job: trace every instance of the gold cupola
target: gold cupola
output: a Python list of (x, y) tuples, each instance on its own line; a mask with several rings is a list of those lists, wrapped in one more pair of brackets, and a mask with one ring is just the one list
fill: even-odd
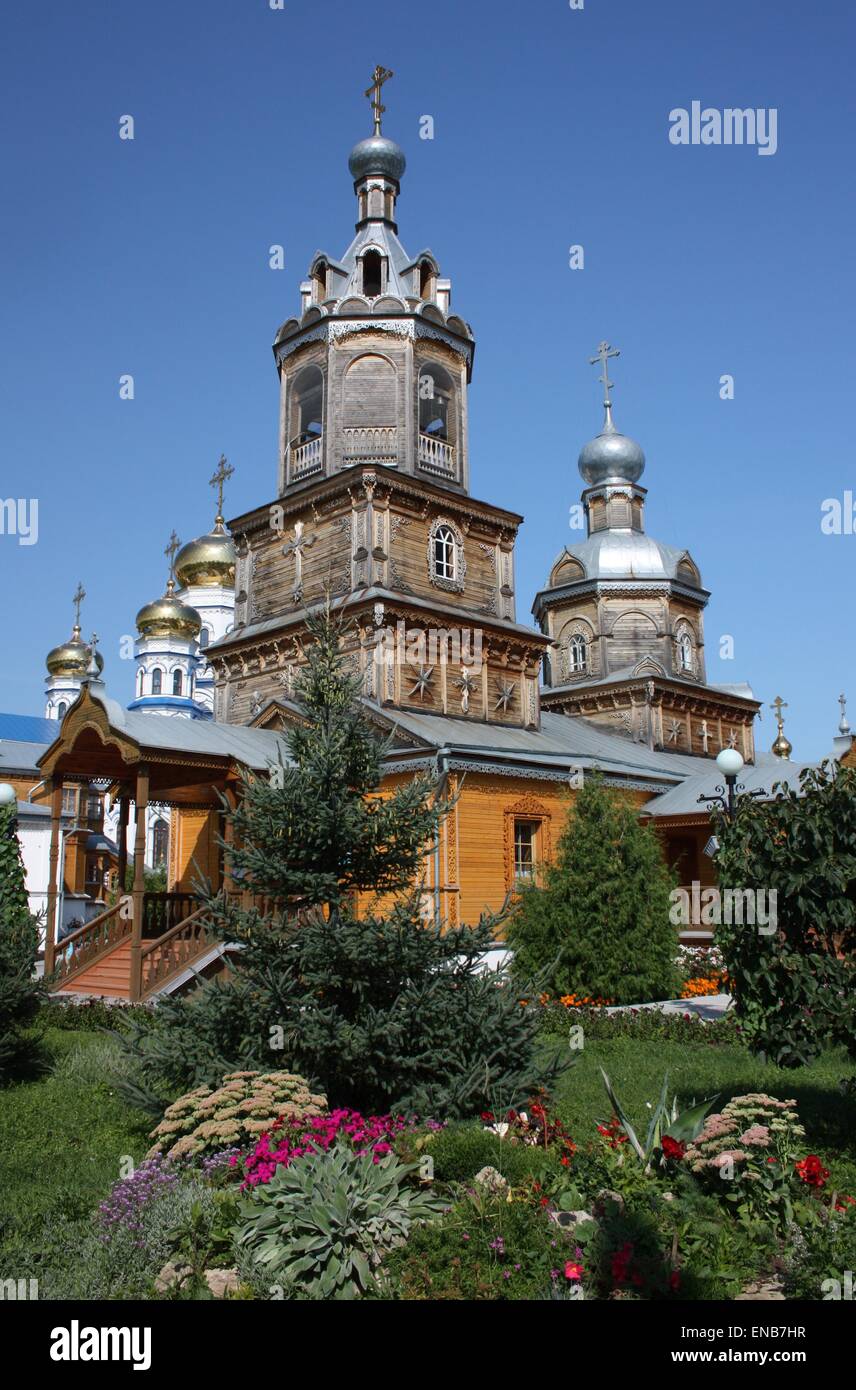
[(230, 588), (234, 586), (236, 556), (233, 542), (225, 527), (223, 516), (217, 515), (212, 531), (187, 543), (176, 556), (175, 573), (180, 588), (201, 587), (206, 588), (221, 587)]
[(175, 595), (175, 580), (170, 576), (164, 596), (140, 609), (136, 618), (136, 626), (141, 637), (153, 638), (173, 636), (188, 640), (197, 639), (201, 626), (201, 617), (195, 609), (179, 600)]
[[(52, 649), (46, 657), (46, 666), (50, 675), (56, 677), (73, 677), (81, 678), (87, 674), (92, 650), (81, 638), (81, 627), (75, 623), (70, 639)], [(100, 672), (103, 668), (103, 657), (96, 651), (95, 655)]]
[(792, 752), (792, 745), (784, 733), (784, 719), (781, 711), (787, 707), (787, 703), (778, 695), (770, 707), (776, 711), (777, 727), (777, 736), (772, 746), (771, 751), (776, 758), (783, 761), (789, 760)]

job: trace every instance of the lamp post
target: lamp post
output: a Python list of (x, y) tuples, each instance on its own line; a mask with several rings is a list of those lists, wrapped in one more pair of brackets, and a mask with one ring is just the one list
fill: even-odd
[[(715, 759), (718, 770), (724, 776), (725, 786), (719, 785), (713, 794), (699, 796), (698, 802), (717, 803), (721, 806), (729, 820), (733, 820), (736, 814), (737, 804), (737, 793), (745, 791), (743, 785), (737, 783), (737, 778), (744, 766), (744, 759), (735, 748), (723, 748)], [(766, 795), (764, 788), (758, 788), (744, 794), (753, 798)]]
[[(0, 808), (10, 807), (8, 806), (16, 807), (17, 803), (17, 794), (13, 786), (8, 783), (0, 783)], [(16, 816), (12, 816), (12, 830), (16, 828)]]

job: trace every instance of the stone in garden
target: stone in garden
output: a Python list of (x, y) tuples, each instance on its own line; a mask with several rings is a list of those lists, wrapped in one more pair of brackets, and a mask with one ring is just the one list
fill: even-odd
[(606, 1214), (606, 1204), (609, 1203), (614, 1205), (618, 1209), (619, 1213), (623, 1213), (625, 1206), (624, 1198), (618, 1192), (608, 1189), (602, 1189), (598, 1192), (594, 1205), (595, 1215), (602, 1217)]
[(186, 1265), (179, 1265), (173, 1260), (163, 1266), (156, 1279), (154, 1285), (155, 1290), (160, 1293), (166, 1292), (174, 1286), (179, 1285), (193, 1273), (191, 1267)]
[(508, 1183), (501, 1173), (492, 1166), (488, 1165), (481, 1169), (475, 1176), (474, 1181), (475, 1185), (493, 1193), (503, 1192), (508, 1189)]
[(758, 1280), (749, 1284), (735, 1297), (734, 1301), (785, 1301), (785, 1296), (782, 1290), (782, 1283), (778, 1276), (774, 1276), (766, 1280)]
[(240, 1283), (237, 1269), (218, 1269), (209, 1269), (205, 1271), (204, 1277), (210, 1291), (215, 1298), (223, 1298), (237, 1290)]
[(591, 1213), (583, 1210), (565, 1211), (550, 1211), (550, 1218), (563, 1229), (570, 1230), (575, 1230), (585, 1223), (590, 1223), (596, 1227), (598, 1223)]

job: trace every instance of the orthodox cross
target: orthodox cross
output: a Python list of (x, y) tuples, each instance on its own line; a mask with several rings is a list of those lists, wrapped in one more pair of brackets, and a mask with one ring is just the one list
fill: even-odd
[(373, 74), (372, 84), (365, 92), (365, 96), (371, 100), (374, 124), (374, 135), (381, 135), (381, 118), (386, 109), (381, 103), (381, 90), (383, 85), (395, 74), (391, 71), (377, 64)]
[(700, 727), (701, 737), (702, 741), (703, 752), (706, 756), (708, 752), (708, 743), (710, 735), (706, 720), (703, 720)]
[(602, 369), (599, 379), (602, 383), (604, 388), (604, 406), (607, 410), (611, 407), (610, 392), (614, 384), (609, 380), (608, 371), (608, 359), (620, 356), (620, 350), (610, 346), (606, 341), (602, 341), (599, 345), (596, 356), (589, 358), (590, 365), (594, 365), (600, 362)]
[(770, 707), (776, 710), (776, 716), (780, 729), (783, 725), (783, 721), (782, 710), (788, 707), (787, 702), (784, 702), (780, 696), (777, 696)]
[(838, 699), (841, 709), (841, 719), (839, 725), (839, 734), (846, 735), (850, 733), (850, 727), (846, 715), (846, 697), (843, 692)]
[(75, 593), (73, 596), (72, 601), (76, 610), (75, 625), (79, 630), (80, 624), (80, 608), (82, 603), (86, 596), (86, 593), (81, 583), (79, 582)]
[(469, 697), (477, 688), (477, 683), (468, 671), (464, 671), (455, 683), (461, 691), (461, 704), (462, 712), (467, 713), (469, 706)]
[(223, 521), (222, 511), (223, 507), (223, 496), (224, 484), (234, 473), (234, 467), (228, 464), (225, 455), (221, 455), (217, 469), (209, 482), (210, 486), (218, 488), (217, 520), (221, 525)]
[(500, 691), (499, 696), (494, 707), (496, 709), (502, 708), (503, 712), (507, 712), (509, 706), (513, 700), (515, 692), (515, 687), (513, 683), (503, 682), (500, 687)]
[(181, 546), (181, 542), (178, 537), (174, 529), (173, 529), (167, 546), (163, 553), (168, 557), (170, 578), (173, 578), (175, 556)]
[(295, 562), (295, 583), (293, 593), (293, 600), (298, 603), (303, 591), (303, 551), (311, 546), (318, 539), (315, 534), (304, 536), (305, 524), (301, 521), (296, 521), (294, 529), (294, 540), (287, 543), (283, 548), (282, 554), (286, 556), (293, 555)]
[(431, 682), (433, 677), (434, 667), (429, 667), (419, 666), (415, 682), (409, 692), (410, 696), (418, 693), (421, 703), (426, 693), (431, 694)]

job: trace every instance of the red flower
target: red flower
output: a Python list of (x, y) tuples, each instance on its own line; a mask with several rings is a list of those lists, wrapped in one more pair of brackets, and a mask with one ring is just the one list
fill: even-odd
[(680, 1289), (680, 1273), (678, 1269), (673, 1269), (670, 1274), (669, 1279), (669, 1287), (671, 1292), (678, 1292)]
[(581, 1280), (584, 1272), (584, 1268), (581, 1264), (570, 1261), (565, 1263), (564, 1271), (566, 1279), (571, 1280)]
[(684, 1155), (686, 1150), (686, 1146), (683, 1142), (679, 1141), (668, 1135), (663, 1135), (661, 1141), (661, 1146), (664, 1156), (669, 1159), (681, 1159)]
[(569, 1166), (571, 1160), (567, 1156), (563, 1156), (560, 1161), (562, 1166)]
[(614, 1252), (611, 1261), (611, 1270), (613, 1281), (617, 1284), (625, 1282), (628, 1274), (628, 1268), (633, 1252), (633, 1245), (627, 1241), (618, 1251)]
[(818, 1155), (810, 1154), (802, 1161), (795, 1163), (795, 1169), (804, 1183), (810, 1187), (819, 1188), (823, 1187), (830, 1175), (830, 1170), (824, 1167)]
[(488, 1111), (483, 1111), (480, 1116), (481, 1120), (487, 1123), (492, 1123), (494, 1120), (494, 1116), (492, 1112)]

